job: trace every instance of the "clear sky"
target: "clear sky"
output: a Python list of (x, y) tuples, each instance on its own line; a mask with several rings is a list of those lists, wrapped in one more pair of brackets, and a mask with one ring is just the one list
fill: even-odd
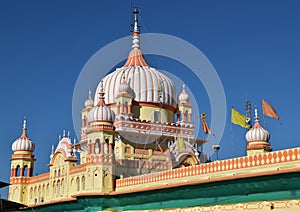
[[(52, 144), (57, 144), (58, 136), (65, 129), (71, 131), (71, 137), (76, 137), (72, 119), (72, 96), (76, 81), (85, 63), (101, 48), (111, 42), (130, 34), (130, 25), (132, 21), (131, 2), (123, 0), (95, 1), (17, 1), (0, 1), (0, 78), (1, 114), (0, 131), (1, 164), (0, 181), (9, 182), (11, 149), (12, 142), (21, 135), (23, 117), (26, 115), (28, 119), (28, 134), (36, 145), (35, 155), (36, 159), (34, 174), (48, 171), (49, 156)], [(300, 66), (300, 2), (295, 0), (285, 1), (241, 1), (237, 0), (219, 1), (195, 1), (154, 0), (150, 1), (137, 1), (133, 4), (140, 8), (140, 17), (141, 33), (162, 33), (176, 36), (189, 42), (202, 51), (214, 66), (223, 84), (227, 103), (227, 121), (223, 137), (218, 139), (222, 148), (218, 156), (222, 159), (245, 156), (245, 129), (233, 125), (231, 131), (230, 113), (231, 105), (244, 114), (246, 98), (261, 111), (261, 98), (264, 98), (275, 107), (282, 121), (282, 125), (274, 119), (266, 118), (266, 128), (271, 134), (271, 146), (275, 150), (299, 146), (300, 142), (297, 133), (299, 125), (300, 115), (297, 110), (300, 104), (299, 92)], [(191, 87), (196, 88), (196, 99), (199, 105), (199, 112), (211, 112), (209, 100), (205, 90), (202, 85), (193, 84), (193, 77), (184, 81)], [(164, 62), (162, 58), (148, 56), (149, 65), (174, 73), (182, 67), (174, 62)], [(6, 198), (7, 190), (1, 190), (0, 194)], [(208, 136), (209, 141), (215, 139)]]

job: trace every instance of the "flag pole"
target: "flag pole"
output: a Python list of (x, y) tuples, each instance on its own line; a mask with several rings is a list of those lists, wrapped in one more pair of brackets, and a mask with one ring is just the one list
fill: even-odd
[(233, 124), (231, 122), (231, 135), (232, 149), (232, 157), (234, 157), (234, 139), (233, 126), (232, 128)]

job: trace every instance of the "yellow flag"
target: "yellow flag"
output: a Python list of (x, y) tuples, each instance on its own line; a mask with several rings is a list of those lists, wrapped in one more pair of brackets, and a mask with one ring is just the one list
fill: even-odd
[(249, 119), (249, 118), (241, 114), (232, 107), (231, 122), (234, 124), (236, 124), (244, 128), (249, 128), (249, 124), (248, 126), (247, 122)]

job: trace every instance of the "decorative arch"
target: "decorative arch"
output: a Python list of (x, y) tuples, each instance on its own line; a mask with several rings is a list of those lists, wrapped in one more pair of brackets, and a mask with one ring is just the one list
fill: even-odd
[(62, 149), (58, 149), (57, 151), (52, 158), (50, 162), (50, 164), (52, 164), (54, 166), (58, 166), (63, 164), (65, 159), (66, 157), (67, 159), (67, 156), (66, 152)]

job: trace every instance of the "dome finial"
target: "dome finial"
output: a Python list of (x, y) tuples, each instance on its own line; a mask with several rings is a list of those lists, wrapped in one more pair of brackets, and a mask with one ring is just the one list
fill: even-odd
[(256, 107), (255, 110), (255, 122), (258, 122), (259, 118), (258, 117), (258, 111)]
[(104, 106), (105, 104), (104, 97), (105, 99), (104, 94), (105, 94), (104, 91), (103, 84), (103, 80), (101, 80), (100, 83), (100, 87), (99, 98), (99, 102), (98, 100), (97, 106), (101, 106), (100, 105)]
[(139, 44), (140, 40), (139, 42), (139, 36), (140, 32), (139, 31), (138, 20), (137, 15), (139, 12), (137, 8), (136, 7), (133, 11), (134, 15), (134, 27), (132, 35), (133, 33), (133, 39), (132, 44), (133, 42), (132, 48), (135, 49), (139, 49), (140, 45)]
[(21, 136), (22, 137), (27, 137), (26, 130), (27, 132), (27, 121), (26, 116), (24, 116), (23, 125), (23, 132)]

